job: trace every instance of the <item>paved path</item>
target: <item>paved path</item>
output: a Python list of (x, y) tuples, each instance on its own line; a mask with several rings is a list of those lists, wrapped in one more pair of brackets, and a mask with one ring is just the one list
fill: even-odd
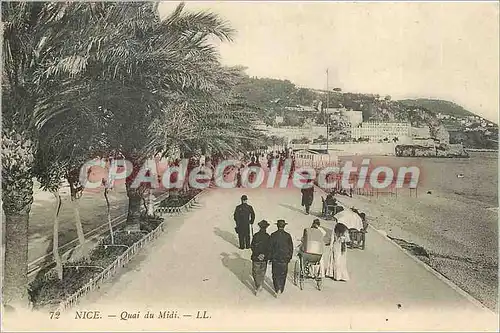
[[(326, 280), (322, 291), (316, 290), (312, 281), (308, 281), (302, 291), (291, 283), (294, 268), (291, 263), (285, 293), (277, 300), (271, 293), (270, 268), (267, 274), (267, 288), (257, 298), (252, 291), (250, 251), (238, 249), (232, 218), (233, 210), (243, 192), (249, 196), (249, 203), (255, 207), (258, 221), (264, 218), (273, 223), (268, 231), (275, 231), (274, 221), (283, 217), (289, 224), (287, 228), (295, 241), (301, 236), (303, 228), (309, 226), (314, 216), (305, 216), (300, 206), (300, 193), (298, 189), (211, 189), (200, 198), (200, 205), (185, 217), (170, 219), (165, 233), (128, 265), (122, 274), (82, 301), (80, 309), (103, 311), (103, 320), (58, 322), (58, 329), (99, 330), (274, 330), (402, 330), (492, 330), (497, 328), (497, 317), (479, 308), (402, 252), (374, 230), (367, 233), (367, 250), (348, 250), (348, 267), (351, 277), (349, 283)], [(133, 319), (126, 321), (119, 320), (121, 311), (138, 312), (142, 318), (148, 309), (157, 315), (160, 310), (178, 311), (182, 319)], [(185, 314), (196, 315), (198, 310), (207, 310), (212, 319), (197, 319), (181, 316)], [(321, 200), (317, 194), (313, 214), (320, 211)], [(331, 229), (331, 221), (322, 224)], [(74, 318), (75, 312), (70, 311), (68, 315)], [(107, 318), (116, 314), (118, 318)]]

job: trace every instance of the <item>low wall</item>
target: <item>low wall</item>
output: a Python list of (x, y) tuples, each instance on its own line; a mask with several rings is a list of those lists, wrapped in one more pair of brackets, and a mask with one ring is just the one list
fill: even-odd
[(362, 155), (395, 155), (394, 149), (395, 145), (394, 143), (345, 143), (341, 144), (329, 144), (329, 154), (335, 154), (339, 156)]
[[(363, 155), (395, 155), (395, 151), (394, 151), (396, 144), (391, 142), (392, 143), (329, 143), (328, 148), (329, 154), (334, 155), (340, 156)], [(327, 147), (326, 144), (292, 144), (291, 147), (295, 150), (301, 150), (305, 149), (314, 150), (326, 150)]]

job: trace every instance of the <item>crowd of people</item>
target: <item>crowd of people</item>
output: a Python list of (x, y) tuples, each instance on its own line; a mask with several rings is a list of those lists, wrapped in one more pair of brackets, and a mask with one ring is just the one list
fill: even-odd
[[(277, 298), (284, 292), (289, 262), (293, 259), (294, 249), (292, 237), (285, 229), (287, 222), (280, 218), (276, 223), (277, 230), (270, 234), (266, 231), (271, 224), (264, 219), (257, 223), (259, 230), (253, 235), (252, 229), (255, 219), (255, 212), (252, 206), (248, 204), (248, 196), (242, 195), (240, 204), (236, 207), (233, 217), (236, 225), (235, 230), (238, 235), (240, 250), (251, 249), (252, 271), (251, 273), (255, 284), (255, 294), (257, 295), (261, 292), (268, 264), (271, 264), (274, 291)], [(316, 240), (321, 246), (321, 259), (319, 263), (319, 269), (312, 278), (321, 279), (326, 276), (337, 281), (349, 281), (346, 253), (347, 244), (351, 242), (347, 226), (342, 223), (335, 223), (331, 239), (325, 244), (327, 233), (325, 229), (321, 227), (320, 219), (314, 219), (311, 227), (304, 230), (298, 253), (306, 251), (307, 238), (311, 235), (317, 235)]]

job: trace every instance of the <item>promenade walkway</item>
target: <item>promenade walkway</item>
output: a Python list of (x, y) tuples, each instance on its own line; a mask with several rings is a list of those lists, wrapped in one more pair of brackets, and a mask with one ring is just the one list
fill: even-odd
[[(122, 274), (82, 301), (79, 310), (102, 310), (103, 320), (76, 321), (71, 319), (57, 322), (56, 329), (81, 330), (246, 330), (377, 330), (495, 330), (498, 324), (496, 316), (478, 307), (405, 254), (372, 228), (368, 233), (366, 250), (348, 250), (348, 264), (351, 280), (347, 282), (336, 282), (326, 278), (322, 291), (318, 291), (312, 281), (307, 281), (303, 291), (292, 284), (293, 260), (290, 265), (288, 282), (284, 294), (276, 300), (271, 292), (270, 265), (267, 274), (265, 290), (258, 297), (253, 294), (251, 271), (250, 250), (238, 250), (232, 214), (242, 194), (247, 194), (256, 212), (256, 220), (265, 219), (272, 223), (269, 232), (276, 230), (274, 223), (279, 218), (284, 218), (289, 224), (287, 228), (295, 242), (301, 237), (303, 228), (310, 225), (314, 216), (304, 214), (300, 205), (300, 191), (296, 189), (262, 189), (211, 189), (201, 196), (199, 206), (186, 216), (168, 219), (166, 232), (127, 266)], [(179, 319), (142, 319), (148, 310), (156, 315), (161, 311), (178, 311)], [(120, 320), (122, 310), (132, 314), (140, 311), (140, 319)], [(312, 214), (319, 213), (321, 201), (317, 193)], [(210, 319), (195, 319), (197, 311), (206, 311)], [(323, 220), (323, 226), (329, 229), (333, 227), (331, 222)], [(70, 311), (67, 318), (74, 318), (76, 312)]]

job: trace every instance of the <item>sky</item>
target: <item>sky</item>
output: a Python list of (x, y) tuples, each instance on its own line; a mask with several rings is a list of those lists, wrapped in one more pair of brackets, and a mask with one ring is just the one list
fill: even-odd
[[(394, 99), (411, 98), (436, 98), (450, 100), (481, 116), (499, 124), (499, 4), (491, 2), (473, 3), (468, 2), (440, 3), (382, 3), (294, 2), (260, 2), (212, 1), (194, 2), (188, 1), (185, 9), (189, 11), (209, 10), (219, 14), (238, 31), (232, 43), (226, 42), (219, 44), (221, 62), (226, 65), (242, 65), (247, 67), (247, 74), (251, 76), (287, 79), (301, 87), (327, 89), (326, 69), (329, 69), (329, 89), (340, 88), (346, 92), (371, 93), (390, 96)], [(179, 2), (162, 2), (159, 7), (161, 16), (168, 15)]]

